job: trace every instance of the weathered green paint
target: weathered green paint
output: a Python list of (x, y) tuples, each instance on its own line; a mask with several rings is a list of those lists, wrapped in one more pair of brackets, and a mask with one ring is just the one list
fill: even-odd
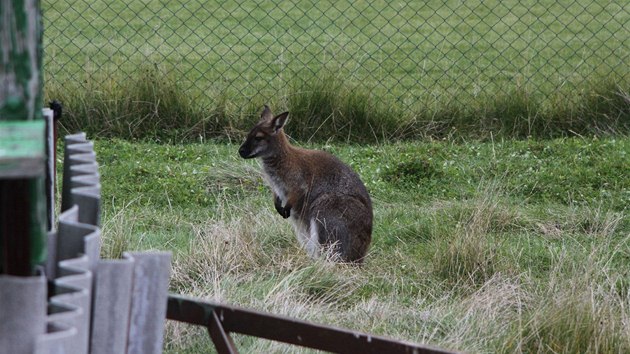
[(0, 122), (0, 158), (15, 157), (42, 157), (44, 153), (45, 123), (42, 119), (37, 121), (10, 121)]
[[(31, 274), (34, 270), (34, 265), (44, 261), (46, 252), (46, 238), (45, 227), (46, 223), (44, 182), (45, 170), (45, 125), (42, 114), (42, 34), (40, 0), (0, 0), (0, 183), (6, 192), (4, 197), (0, 196), (0, 219), (7, 221), (5, 227), (0, 224), (0, 246), (5, 245), (5, 249), (0, 249), (0, 264), (11, 264), (11, 258), (20, 261), (28, 258)], [(16, 211), (17, 204), (27, 206), (27, 211)], [(17, 215), (27, 217), (14, 219)], [(17, 275), (28, 275), (21, 271)], [(10, 194), (16, 198), (6, 198)]]
[(29, 120), (42, 119), (41, 111), (42, 107), (42, 45), (41, 16), (39, 0), (0, 0), (0, 120)]

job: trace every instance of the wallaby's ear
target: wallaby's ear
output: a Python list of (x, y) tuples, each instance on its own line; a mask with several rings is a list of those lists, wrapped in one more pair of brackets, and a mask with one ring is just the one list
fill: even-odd
[(282, 113), (278, 115), (272, 119), (272, 126), (274, 130), (274, 133), (278, 133), (280, 129), (282, 129), (286, 122), (289, 113), (288, 111)]
[(264, 105), (264, 109), (262, 113), (261, 114), (261, 121), (271, 121), (273, 117), (272, 114), (272, 113), (268, 105)]

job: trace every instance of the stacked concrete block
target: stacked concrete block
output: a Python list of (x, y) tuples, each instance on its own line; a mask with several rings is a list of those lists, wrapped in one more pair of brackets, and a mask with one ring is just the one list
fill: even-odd
[(40, 276), (28, 277), (0, 276), (0, 353), (74, 354), (91, 353), (160, 353), (162, 348), (171, 254), (164, 252), (125, 253), (119, 260), (101, 260), (99, 255), (101, 242), (100, 217), (100, 178), (93, 145), (82, 133), (65, 137), (64, 167), (61, 212), (57, 226), (48, 233), (48, 256), (46, 264), (41, 267)]

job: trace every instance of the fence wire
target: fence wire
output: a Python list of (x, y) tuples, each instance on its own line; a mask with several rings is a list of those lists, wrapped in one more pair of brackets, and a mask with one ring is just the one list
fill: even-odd
[(627, 0), (609, 1), (580, 0), (576, 1), (378, 1), (286, 1), (278, 2), (259, 0), (222, 1), (102, 0), (43, 0), (46, 83), (60, 85), (72, 84), (92, 90), (95, 84), (105, 84), (114, 77), (133, 77), (149, 66), (158, 66), (198, 101), (210, 102), (220, 96), (236, 101), (263, 100), (290, 94), (302, 84), (332, 78), (351, 89), (364, 89), (377, 99), (409, 108), (431, 101), (467, 101), (481, 96), (521, 89), (542, 96), (575, 90), (594, 79), (629, 81), (630, 43), (630, 4)]

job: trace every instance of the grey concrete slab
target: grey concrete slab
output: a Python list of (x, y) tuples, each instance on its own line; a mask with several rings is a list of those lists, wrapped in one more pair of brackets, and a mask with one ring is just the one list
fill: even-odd
[(78, 216), (78, 221), (89, 225), (100, 226), (101, 204), (101, 196), (100, 198), (101, 188), (100, 184), (94, 184), (96, 185), (72, 188), (71, 198), (72, 204), (80, 206)]
[(102, 260), (98, 262), (94, 292), (94, 304), (92, 320), (91, 347), (91, 354), (125, 353), (127, 345), (133, 282), (134, 263), (132, 259), (121, 259), (119, 260)]
[(35, 354), (75, 354), (69, 351), (72, 347), (71, 344), (73, 337), (77, 335), (77, 329), (60, 323), (53, 322), (48, 324), (46, 333), (40, 336), (37, 343)]
[(49, 315), (49, 321), (71, 327), (76, 329), (77, 333), (66, 341), (63, 344), (68, 353), (87, 353), (89, 346), (90, 323), (91, 313), (92, 274), (89, 270), (89, 258), (85, 255), (69, 259), (60, 261), (58, 269), (58, 277), (54, 282), (53, 296), (50, 297), (50, 305), (57, 305), (53, 309), (57, 309)]
[(156, 354), (162, 352), (163, 336), (169, 283), (171, 254), (167, 252), (151, 252), (137, 253), (125, 253), (125, 257), (131, 257), (134, 261), (134, 281), (132, 293), (131, 316), (128, 344), (128, 354)]
[(80, 133), (70, 134), (65, 136), (64, 138), (64, 142), (67, 146), (73, 144), (81, 143), (87, 141), (86, 134), (83, 132), (78, 132)]
[(46, 278), (42, 276), (23, 277), (4, 275), (0, 275), (0, 351), (4, 353), (19, 354), (34, 353), (38, 337), (44, 333), (46, 328), (46, 295), (47, 289)]
[(57, 261), (60, 261), (73, 258), (80, 254), (84, 254), (88, 256), (89, 260), (89, 270), (95, 273), (96, 264), (100, 256), (100, 230), (97, 226), (79, 222), (79, 217), (80, 205), (74, 205), (73, 207), (65, 211), (60, 215), (59, 220), (56, 251)]

